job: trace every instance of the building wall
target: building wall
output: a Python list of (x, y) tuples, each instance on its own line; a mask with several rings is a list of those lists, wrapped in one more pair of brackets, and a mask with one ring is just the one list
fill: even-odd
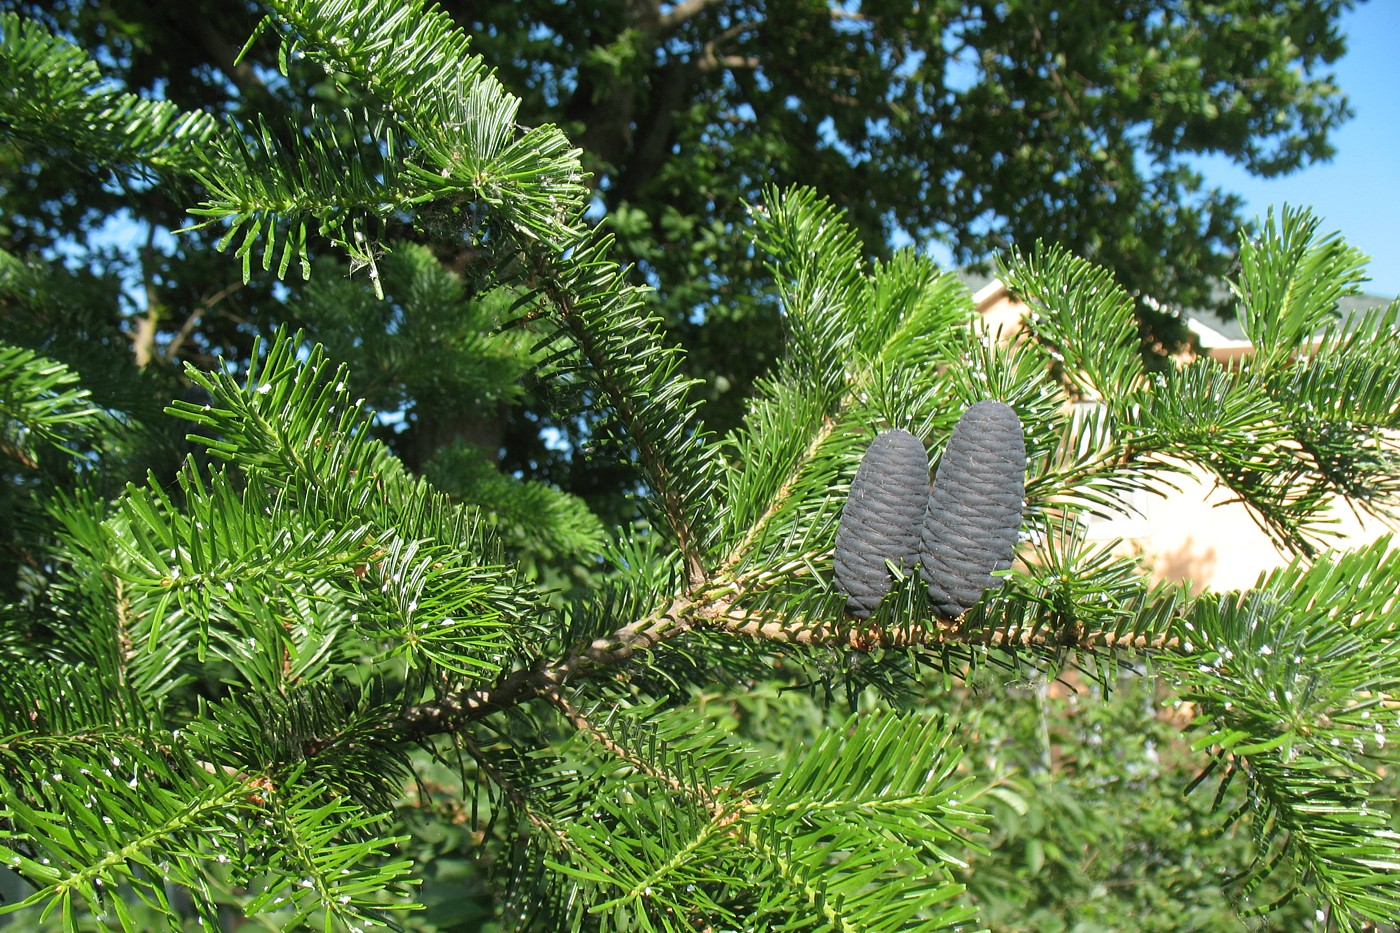
[[(1157, 580), (1190, 583), (1195, 593), (1205, 589), (1220, 591), (1252, 587), (1263, 573), (1286, 565), (1293, 557), (1277, 548), (1255, 520), (1250, 509), (1237, 501), (1229, 490), (1217, 485), (1213, 477), (1200, 467), (1188, 464), (1189, 473), (1172, 478), (1179, 490), (1164, 497), (1149, 496), (1138, 503), (1143, 513), (1139, 536), (1123, 539), (1126, 546), (1141, 555)], [(1374, 518), (1359, 516), (1338, 496), (1331, 510), (1339, 534), (1328, 545), (1346, 550), (1370, 543), (1392, 530)]]
[[(1206, 589), (1221, 591), (1252, 587), (1262, 574), (1287, 565), (1293, 556), (1279, 550), (1255, 520), (1253, 513), (1201, 467), (1186, 463), (1187, 472), (1170, 478), (1176, 489), (1163, 496), (1140, 494), (1129, 504), (1138, 514), (1114, 520), (1092, 522), (1087, 533), (1092, 540), (1120, 540), (1122, 548), (1141, 557), (1157, 580), (1190, 583), (1195, 593)], [(995, 280), (974, 294), (983, 332), (1011, 340), (1019, 329), (1026, 307), (1008, 294), (1003, 284)], [(1359, 517), (1340, 496), (1331, 511), (1339, 535), (1329, 545), (1345, 550), (1370, 543), (1394, 529), (1371, 517)], [(1210, 356), (1225, 364), (1250, 352), (1248, 346), (1231, 343), (1210, 349)]]

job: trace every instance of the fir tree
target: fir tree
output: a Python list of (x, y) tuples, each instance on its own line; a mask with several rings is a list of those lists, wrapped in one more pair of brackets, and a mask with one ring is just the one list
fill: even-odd
[[(249, 369), (187, 367), (189, 386), (165, 408), (197, 446), (169, 485), (152, 478), (109, 489), (126, 462), (113, 444), (138, 407), (96, 406), (74, 367), (17, 342), (0, 344), (7, 500), (46, 520), (19, 541), (28, 568), (0, 618), (0, 859), (24, 884), (6, 910), (30, 926), (138, 928), (249, 916), (277, 929), (411, 925), (431, 861), (408, 856), (424, 842), (400, 806), (407, 788), (475, 828), (506, 929), (951, 931), (978, 927), (1000, 877), (981, 862), (1036, 783), (987, 774), (977, 732), (918, 698), (1000, 668), (1031, 678), (1076, 669), (1105, 688), (1148, 679), (1184, 704), (1208, 815), (1249, 839), (1228, 894), (1243, 914), (1317, 910), (1316, 929), (1361, 930), (1400, 917), (1400, 837), (1392, 830), (1400, 654), (1393, 623), (1400, 559), (1386, 541), (1350, 554), (1327, 550), (1329, 502), (1389, 516), (1400, 481), (1393, 432), (1400, 427), (1400, 303), (1342, 323), (1334, 308), (1362, 282), (1364, 259), (1304, 212), (1286, 211), (1242, 241), (1237, 308), (1258, 353), (1230, 369), (1203, 360), (1150, 374), (1142, 363), (1132, 297), (1096, 267), (1051, 245), (1008, 256), (1005, 276), (1033, 310), (1023, 341), (980, 338), (964, 286), (909, 250), (872, 266), (842, 214), (808, 190), (771, 190), (751, 209), (754, 251), (767, 261), (787, 325), (786, 355), (758, 384), (740, 428), (715, 437), (650, 304), (587, 226), (579, 154), (557, 128), (517, 126), (516, 104), (442, 14), (417, 3), (274, 0), (260, 30), (277, 37), (281, 66), (305, 58), (344, 85), (354, 105), (296, 126), (236, 125), (112, 91), (78, 49), (13, 14), (0, 18), (0, 82), (25, 91), (0, 102), (11, 145), (62, 149), (130, 184), (198, 182), (198, 222), (219, 226), (235, 263), (308, 275), (315, 246), (333, 243), (399, 320), (398, 347), (367, 347), (335, 326), (336, 310), (363, 297), (325, 284), (321, 339), (285, 330), (257, 345)], [(527, 372), (558, 386), (557, 401), (604, 415), (589, 443), (630, 467), (646, 523), (605, 536), (556, 499), (520, 511), (526, 531), (601, 562), (589, 585), (561, 593), (522, 569), (494, 493), (470, 483), (453, 496), (405, 468), (376, 433), (355, 372), (431, 346), (416, 326), (479, 337), (482, 385), (443, 389), (486, 397)], [(893, 561), (891, 591), (868, 618), (852, 617), (833, 582), (833, 548), (847, 492), (872, 437), (899, 428), (941, 457), (959, 414), (984, 399), (1008, 405), (1022, 424), (1028, 465), (1019, 563), (961, 618), (936, 614), (917, 572)], [(1151, 585), (1136, 562), (1084, 542), (1080, 517), (1119, 508), (1125, 491), (1164, 488), (1185, 461), (1210, 469), (1298, 559), (1245, 592), (1201, 595)], [(808, 734), (759, 742), (731, 718), (776, 682), (828, 695)], [(384, 234), (398, 223), (446, 225), (476, 248), (481, 289), (464, 302), (424, 254)], [(72, 292), (60, 277), (7, 257), (0, 292), (7, 319)], [(415, 313), (413, 294), (438, 288), (441, 322)], [(1095, 416), (1071, 418), (1069, 401), (1100, 399)]]

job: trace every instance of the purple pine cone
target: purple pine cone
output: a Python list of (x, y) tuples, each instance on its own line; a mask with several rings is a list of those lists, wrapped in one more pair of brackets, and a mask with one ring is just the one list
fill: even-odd
[(942, 618), (956, 619), (978, 602), (985, 591), (1000, 586), (1003, 581), (992, 572), (1008, 569), (1012, 562), (1023, 510), (1026, 458), (1022, 425), (1014, 410), (1002, 402), (990, 400), (971, 405), (959, 420), (939, 464), (922, 529), (921, 548), (923, 573), (933, 611)]
[(838, 589), (848, 596), (847, 611), (856, 618), (868, 619), (893, 585), (886, 561), (909, 568), (915, 567), (928, 495), (928, 457), (920, 439), (901, 429), (880, 433), (869, 446), (856, 473), (842, 515), (835, 542), (835, 579)]

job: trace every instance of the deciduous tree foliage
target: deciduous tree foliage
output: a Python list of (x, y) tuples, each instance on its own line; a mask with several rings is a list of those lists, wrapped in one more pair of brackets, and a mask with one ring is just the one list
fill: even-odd
[[(559, 125), (584, 152), (585, 180), (618, 243), (618, 255), (660, 288), (659, 314), (672, 337), (687, 346), (686, 371), (703, 379), (713, 426), (724, 431), (736, 424), (753, 381), (779, 352), (781, 330), (762, 260), (750, 251), (744, 212), (768, 184), (811, 186), (841, 207), (870, 255), (888, 259), (890, 235), (945, 241), (961, 264), (990, 260), (995, 252), (1044, 238), (1110, 269), (1130, 294), (1177, 307), (1214, 304), (1242, 222), (1237, 197), (1206, 184), (1187, 160), (1197, 154), (1223, 155), (1264, 176), (1280, 174), (1330, 155), (1329, 135), (1348, 112), (1328, 67), (1345, 51), (1336, 23), (1350, 0), (1236, 0), (1212, 4), (1161, 0), (1084, 4), (1023, 0), (990, 4), (919, 0), (858, 4), (797, 0), (615, 0), (577, 4), (448, 0), (442, 10), (473, 37), (472, 48), (521, 97), (517, 123)], [(281, 76), (270, 71), (271, 47), (241, 61), (236, 55), (263, 11), (253, 3), (198, 0), (178, 5), (111, 0), (56, 3), (21, 0), (17, 8), (99, 50), (128, 89), (156, 91), (183, 107), (265, 119), (274, 135), (311, 122), (307, 107), (318, 106), (320, 132), (344, 136), (329, 114), (359, 107), (364, 93), (358, 83), (294, 57)], [(264, 287), (226, 295), (228, 268), (175, 271), (203, 258), (195, 239), (175, 248), (158, 236), (140, 259), (142, 281), (155, 297), (139, 338), (155, 354), (210, 364), (218, 355), (246, 360), (248, 321), (266, 336), (300, 306), (278, 307)], [(164, 184), (129, 193), (99, 189), (82, 161), (27, 154), (44, 165), (5, 192), (18, 246), (87, 233), (120, 207), (163, 231), (182, 227), (189, 201)], [(398, 453), (419, 469), (437, 443), (472, 438), (505, 448), (507, 467), (559, 480), (598, 503), (620, 480), (604, 463), (559, 458), (540, 442), (537, 429), (552, 407), (531, 397), (525, 413), (502, 419), (493, 406), (453, 421), (412, 411)], [(438, 204), (440, 223), (395, 232), (427, 241), (454, 266), (473, 266), (477, 257), (450, 205)], [(1138, 311), (1156, 341), (1180, 340), (1179, 323), (1140, 301)], [(80, 205), (66, 193), (87, 189)]]
[[(123, 173), (138, 191), (193, 178), (191, 212), (216, 234), (236, 275), (313, 266), (312, 241), (333, 242), (378, 302), (325, 284), (317, 333), (282, 328), (239, 360), (187, 367), (159, 416), (65, 361), (63, 340), (0, 342), (5, 494), (31, 520), (9, 538), (20, 564), (0, 614), (0, 853), (7, 913), (24, 928), (231, 926), (243, 915), (275, 929), (856, 930), (1060, 929), (1184, 918), (1195, 928), (1365, 929), (1400, 915), (1400, 837), (1393, 830), (1400, 652), (1395, 626), (1400, 559), (1386, 540), (1350, 554), (1326, 550), (1330, 501), (1388, 516), (1400, 489), (1400, 303), (1340, 323), (1336, 299), (1357, 292), (1365, 259), (1299, 210), (1268, 218), (1240, 243), (1237, 309), (1258, 354), (1228, 369), (1205, 360), (1150, 372), (1142, 359), (1133, 296), (1102, 268), (1056, 244), (1010, 252), (1005, 275), (1034, 311), (1024, 341), (979, 338), (966, 288), (911, 250), (871, 262), (848, 215), (811, 188), (765, 188), (744, 225), (783, 311), (784, 352), (756, 382), (740, 425), (714, 432), (650, 292), (632, 282), (587, 218), (591, 195), (578, 150), (556, 126), (520, 124), (517, 99), (474, 57), (452, 19), (417, 3), (275, 0), (256, 32), (272, 52), (249, 68), (323, 68), (346, 93), (348, 106), (304, 127), (195, 111), (114, 91), (80, 50), (31, 20), (0, 14), (3, 81), (27, 93), (0, 99), (9, 147)], [(492, 502), (463, 503), (407, 468), (378, 434), (358, 389), (416, 352), (481, 333), (484, 392), (527, 372), (568, 417), (597, 416), (596, 451), (625, 470), (647, 522), (607, 534), (592, 585), (561, 592), (520, 566)], [(1019, 559), (999, 586), (958, 619), (936, 614), (918, 577), (902, 578), (867, 620), (848, 615), (831, 566), (838, 519), (862, 454), (880, 431), (905, 430), (938, 459), (961, 412), (989, 398), (1016, 412), (1029, 461)], [(1162, 488), (1187, 461), (1206, 467), (1298, 558), (1245, 592), (1198, 595), (1150, 585), (1136, 561), (1084, 542), (1080, 517), (1115, 510), (1126, 490)], [(85, 283), (26, 254), (5, 255), (0, 290), (7, 325), (99, 303)], [(454, 280), (395, 234), (399, 227), (453, 224), (475, 258)], [(129, 472), (156, 423), (180, 423), (194, 447), (168, 483)], [(334, 315), (358, 300), (394, 321), (383, 346), (345, 332)], [(1092, 392), (1098, 414), (1072, 418), (1068, 403)], [(476, 858), (472, 897), (461, 892), (464, 853)], [(1082, 688), (1068, 698), (1044, 686), (1058, 674)], [(476, 304), (463, 308), (455, 283), (472, 278)]]
[[(1186, 160), (1194, 154), (1221, 154), (1264, 176), (1281, 174), (1331, 154), (1328, 135), (1347, 115), (1345, 100), (1327, 68), (1346, 48), (1336, 25), (1348, 2), (1120, 2), (1092, 5), (1026, 0), (988, 4), (916, 0), (871, 3), (619, 0), (591, 5), (587, 14), (549, 2), (448, 5), (481, 38), (478, 48), (523, 92), (529, 111), (559, 120), (582, 146), (623, 245), (667, 288), (681, 291), (668, 313), (706, 353), (702, 364), (731, 380), (746, 376), (725, 360), (723, 332), (689, 335), (686, 314), (701, 306), (723, 320), (765, 318), (741, 308), (755, 268), (747, 263), (741, 213), (767, 183), (809, 184), (841, 206), (873, 254), (897, 231), (948, 242), (960, 264), (988, 259), (995, 251), (1044, 238), (1110, 268), (1130, 292), (1180, 306), (1210, 304), (1242, 221), (1236, 196), (1208, 185)], [(1161, 338), (1177, 339), (1168, 321), (1138, 307)], [(718, 286), (694, 287), (708, 272), (717, 273)]]

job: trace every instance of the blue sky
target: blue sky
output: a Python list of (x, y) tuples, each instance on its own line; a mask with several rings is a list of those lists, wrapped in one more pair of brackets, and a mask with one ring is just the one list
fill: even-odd
[(1287, 204), (1311, 207), (1321, 218), (1323, 231), (1338, 231), (1353, 245), (1372, 257), (1366, 291), (1389, 297), (1400, 295), (1400, 0), (1370, 0), (1344, 16), (1341, 24), (1348, 41), (1348, 53), (1333, 66), (1337, 82), (1348, 97), (1355, 116), (1332, 135), (1337, 154), (1331, 161), (1282, 178), (1261, 180), (1222, 159), (1203, 159), (1196, 163), (1211, 183), (1244, 196), (1247, 214), (1262, 214), (1269, 208)]

